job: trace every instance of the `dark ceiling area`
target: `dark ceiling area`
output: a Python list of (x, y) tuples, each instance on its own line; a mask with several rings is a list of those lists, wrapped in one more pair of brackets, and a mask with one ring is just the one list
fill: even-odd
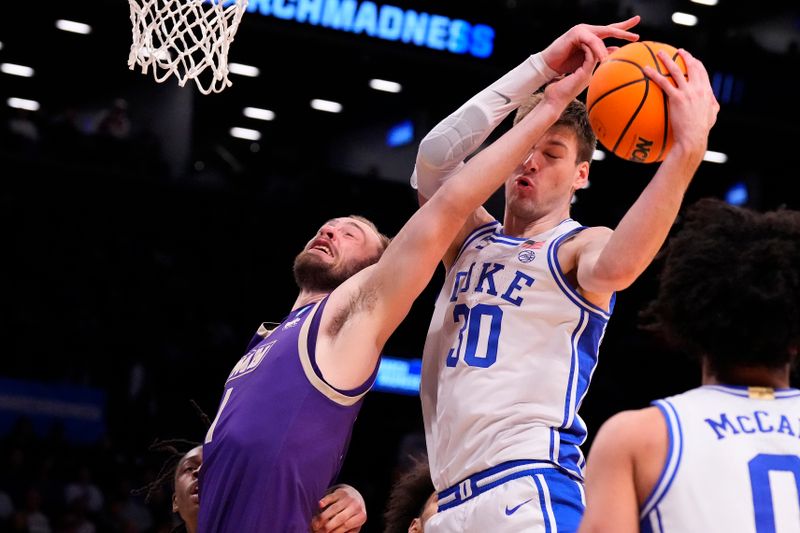
[[(260, 150), (254, 156), (248, 143), (229, 138), (230, 127), (256, 128), (262, 133), (262, 145), (278, 147), (292, 165), (292, 157), (334, 160), (329, 147), (371, 127), (381, 128), (406, 119), (413, 120), (415, 140), (465, 99), (577, 22), (606, 23), (641, 13), (640, 38), (685, 47), (706, 63), (723, 107), (708, 149), (725, 152), (742, 180), (747, 171), (767, 180), (780, 180), (771, 164), (782, 154), (790, 153), (798, 136), (796, 96), (791, 80), (799, 65), (800, 19), (797, 8), (768, 0), (755, 6), (723, 0), (713, 7), (682, 0), (660, 2), (592, 0), (551, 1), (517, 0), (466, 2), (401, 2), (399, 7), (489, 26), (495, 30), (490, 56), (483, 58), (352, 33), (259, 13), (285, 2), (253, 0), (255, 11), (245, 13), (229, 54), (229, 61), (258, 67), (260, 74), (256, 79), (231, 74), (232, 86), (219, 94), (201, 95), (190, 81), (178, 98), (192, 102), (178, 119), (191, 122), (191, 156), (177, 164), (179, 173), (191, 168), (193, 162), (222, 147), (239, 163), (234, 168), (268, 169), (275, 150)], [(175, 99), (176, 80), (171, 77), (159, 86), (151, 75), (128, 69), (127, 61), (131, 38), (128, 3), (118, 0), (68, 3), (47, 0), (35, 3), (10, 3), (0, 24), (0, 61), (31, 66), (36, 72), (30, 79), (3, 75), (0, 92), (3, 97), (33, 98), (42, 104), (41, 114), (55, 115), (67, 108), (89, 111), (109, 106), (116, 96), (129, 100), (129, 113), (142, 124), (154, 119), (145, 115), (168, 93)], [(54, 23), (58, 18), (83, 22), (93, 27), (89, 36), (57, 31)], [(308, 103), (315, 97), (341, 102), (343, 112), (334, 114), (312, 110)], [(374, 77), (402, 83), (402, 92), (394, 94), (372, 90), (367, 83)], [(242, 110), (249, 105), (274, 111), (275, 120), (264, 122), (243, 117)], [(670, 16), (677, 11), (695, 15), (699, 21), (692, 28), (673, 23)], [(390, 178), (406, 175), (414, 157), (410, 149), (403, 169), (397, 169)]]

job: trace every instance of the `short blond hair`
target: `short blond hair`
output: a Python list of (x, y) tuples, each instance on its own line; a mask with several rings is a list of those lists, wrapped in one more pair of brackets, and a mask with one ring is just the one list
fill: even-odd
[[(555, 124), (559, 126), (565, 126), (575, 133), (578, 145), (577, 154), (577, 163), (584, 161), (591, 162), (597, 143), (596, 136), (588, 120), (587, 106), (575, 98), (565, 109)], [(528, 97), (519, 107), (516, 112), (513, 123), (515, 125), (520, 121), (534, 108), (540, 103), (543, 97), (543, 92), (537, 92)]]

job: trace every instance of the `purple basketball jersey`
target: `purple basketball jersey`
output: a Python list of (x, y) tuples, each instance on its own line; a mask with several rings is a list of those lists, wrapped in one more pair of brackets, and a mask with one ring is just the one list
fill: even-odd
[(315, 361), (316, 338), (326, 299), (318, 304), (310, 304), (294, 311), (273, 331), (259, 342), (254, 343), (229, 374), (216, 419), (210, 428), (203, 449), (203, 463), (200, 473), (200, 500), (199, 529), (200, 533), (245, 532), (308, 532), (312, 516), (319, 510), (318, 503), (339, 472), (362, 399), (374, 380), (375, 374), (359, 389), (347, 391), (337, 390), (324, 381)]

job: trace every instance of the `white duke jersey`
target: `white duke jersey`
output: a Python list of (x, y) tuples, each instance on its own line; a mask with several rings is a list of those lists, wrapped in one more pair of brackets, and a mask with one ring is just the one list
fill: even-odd
[(704, 386), (676, 396), (654, 402), (666, 419), (669, 432), (669, 451), (664, 469), (653, 491), (641, 510), (641, 532), (722, 533), (800, 533), (800, 390), (725, 386)]
[(429, 459), (434, 486), (440, 491), (475, 473), (511, 460), (537, 460), (553, 462), (581, 479), (585, 462), (579, 447), (586, 438), (586, 426), (577, 414), (597, 362), (598, 350), (610, 314), (584, 299), (569, 283), (558, 266), (557, 251), (559, 246), (584, 228), (570, 218), (550, 230), (530, 238), (507, 237), (497, 221), (478, 227), (465, 240), (439, 294), (424, 349), (421, 395)]

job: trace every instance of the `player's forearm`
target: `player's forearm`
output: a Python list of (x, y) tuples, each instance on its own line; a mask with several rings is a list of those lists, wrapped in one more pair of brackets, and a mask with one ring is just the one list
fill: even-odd
[(373, 272), (370, 283), (380, 288), (383, 310), (378, 315), (386, 318), (379, 341), (384, 341), (404, 316), (413, 301), (428, 283), (439, 263), (468, 216), (484, 203), (503, 183), (535, 142), (558, 118), (565, 105), (545, 98), (523, 120), (475, 157), (414, 214), (392, 241)]
[(559, 117), (563, 106), (548, 100), (546, 96), (519, 124), (512, 128), (490, 146), (474, 157), (438, 191), (434, 198), (437, 202), (446, 206), (442, 208), (443, 214), (449, 218), (458, 220), (461, 225), (466, 217), (485, 202), (504, 182), (528, 153), (533, 145)]
[(659, 168), (657, 173), (619, 223), (598, 258), (593, 270), (593, 277), (607, 282), (610, 290), (621, 290), (633, 283), (649, 265), (664, 243), (680, 209), (684, 195), (702, 159), (702, 151), (694, 150), (688, 151), (676, 146)]
[(415, 169), (411, 180), (412, 186), (417, 187), (424, 198), (431, 198), (445, 180), (463, 166), (463, 161), (477, 149), (497, 126), (530, 95), (556, 75), (544, 62), (540, 53), (530, 57), (474, 97), (434, 127), (420, 143)]

